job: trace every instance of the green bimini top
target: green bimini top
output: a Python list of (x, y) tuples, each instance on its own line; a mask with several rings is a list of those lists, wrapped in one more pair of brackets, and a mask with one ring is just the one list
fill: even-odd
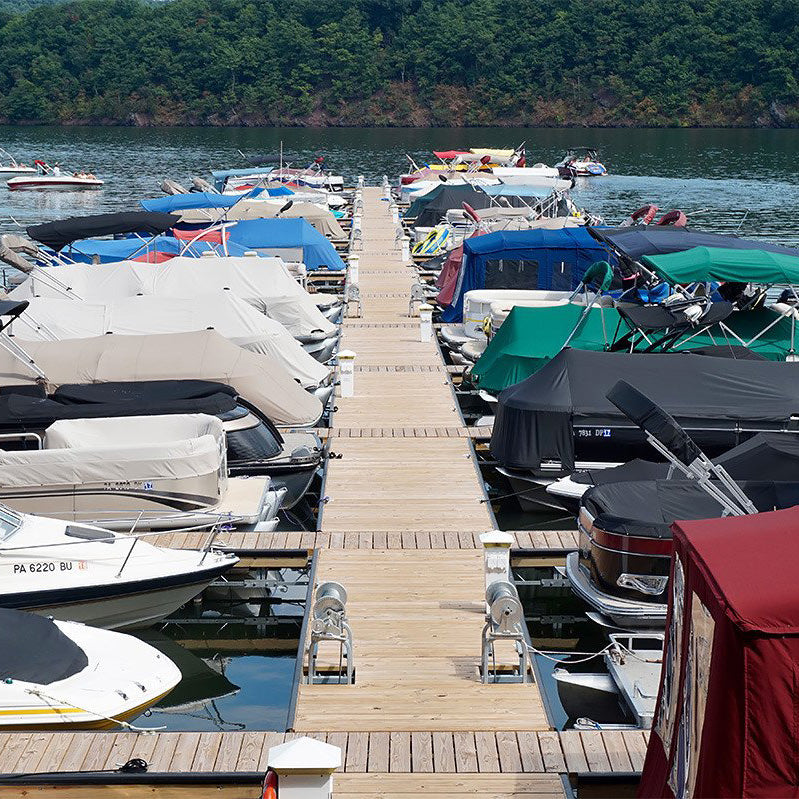
[[(545, 363), (560, 352), (585, 310), (585, 305), (568, 303), (549, 307), (531, 307), (515, 306), (472, 369), (471, 377), (476, 386), (491, 393), (497, 393), (537, 372)], [(690, 331), (672, 347), (672, 353), (715, 345), (741, 346), (748, 343), (766, 328), (772, 325), (765, 333), (750, 344), (749, 350), (769, 360), (784, 361), (791, 347), (791, 320), (766, 307), (758, 310), (734, 312), (723, 322), (738, 338), (722, 330), (719, 325), (693, 337)], [(603, 351), (613, 340), (621, 317), (614, 308), (601, 308), (592, 305), (569, 344), (573, 349)], [(630, 328), (622, 321), (618, 335), (623, 335)], [(642, 339), (635, 349), (642, 350), (649, 344)], [(797, 348), (799, 348), (799, 330), (797, 330)]]
[[(585, 305), (567, 303), (548, 307), (534, 307), (514, 306), (506, 319), (472, 369), (472, 381), (480, 388), (494, 394), (532, 375), (560, 351), (586, 309)], [(620, 317), (614, 308), (601, 308), (594, 306), (589, 309), (570, 345), (573, 349), (604, 350), (606, 340), (611, 341)]]
[(743, 250), (702, 247), (696, 247), (685, 251), (659, 255), (643, 256), (640, 261), (672, 285), (708, 281), (772, 284), (778, 283), (799, 284), (799, 257), (760, 250)]

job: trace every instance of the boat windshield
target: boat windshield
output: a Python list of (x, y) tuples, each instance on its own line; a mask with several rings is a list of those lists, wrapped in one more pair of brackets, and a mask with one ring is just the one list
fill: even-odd
[(0, 505), (0, 541), (7, 541), (21, 526), (21, 517), (3, 505)]

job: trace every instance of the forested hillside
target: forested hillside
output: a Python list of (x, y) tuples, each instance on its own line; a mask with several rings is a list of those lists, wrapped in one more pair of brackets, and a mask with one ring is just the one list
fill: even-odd
[(434, 0), (178, 0), (158, 4), (129, 0), (81, 0), (15, 13), (0, 5), (0, 121), (152, 124), (469, 125), (492, 124), (571, 125), (799, 125), (799, 4), (794, 0)]

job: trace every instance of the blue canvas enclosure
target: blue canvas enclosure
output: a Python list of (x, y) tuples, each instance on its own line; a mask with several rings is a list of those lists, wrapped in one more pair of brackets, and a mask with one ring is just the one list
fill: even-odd
[(346, 266), (330, 241), (303, 218), (277, 218), (240, 221), (229, 227), (230, 234), (228, 242), (262, 254), (280, 256), (286, 261), (302, 261), (308, 270), (314, 270), (324, 267), (333, 270), (344, 270)]
[(443, 311), (441, 319), (447, 323), (462, 321), (463, 299), (466, 292), (477, 289), (533, 289), (570, 291), (578, 287), (587, 269), (596, 261), (607, 261), (614, 267), (617, 262), (615, 256), (608, 253), (608, 249), (590, 235), (584, 227), (555, 230), (542, 229), (523, 231), (497, 232), (464, 240), (463, 262), (451, 305)]

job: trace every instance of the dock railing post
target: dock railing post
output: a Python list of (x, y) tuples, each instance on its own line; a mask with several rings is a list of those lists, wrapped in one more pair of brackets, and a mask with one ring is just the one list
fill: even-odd
[(355, 396), (354, 385), (354, 361), (356, 354), (354, 351), (345, 349), (338, 352), (338, 359), (340, 379), (340, 385), (341, 397), (346, 398)]
[(277, 792), (273, 795), (279, 795), (280, 799), (330, 799), (333, 795), (333, 773), (341, 767), (341, 748), (307, 737), (302, 737), (270, 748), (268, 753), (267, 768), (277, 776)]
[(356, 255), (350, 255), (348, 263), (348, 273), (349, 283), (356, 286), (359, 282), (359, 268), (360, 256)]
[(432, 340), (433, 334), (432, 317), (433, 307), (426, 303), (419, 304), (420, 330), (420, 338), (421, 342), (428, 342)]

